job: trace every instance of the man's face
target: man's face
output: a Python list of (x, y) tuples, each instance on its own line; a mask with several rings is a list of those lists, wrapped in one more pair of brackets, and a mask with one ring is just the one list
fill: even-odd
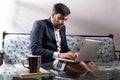
[(61, 14), (57, 13), (58, 14), (53, 13), (52, 16), (52, 22), (56, 29), (60, 29), (64, 24), (66, 20), (67, 22), (68, 16), (62, 16)]

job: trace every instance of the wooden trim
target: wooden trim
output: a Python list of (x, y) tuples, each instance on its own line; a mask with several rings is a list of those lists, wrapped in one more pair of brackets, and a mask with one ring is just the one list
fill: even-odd
[[(106, 35), (73, 35), (75, 36), (88, 37), (109, 37), (113, 39), (114, 35), (113, 34), (110, 34)], [(69, 35), (68, 34), (68, 36), (69, 36)]]

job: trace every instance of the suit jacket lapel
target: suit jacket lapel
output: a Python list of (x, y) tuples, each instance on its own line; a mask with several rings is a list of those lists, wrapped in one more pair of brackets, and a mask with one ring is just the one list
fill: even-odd
[(50, 24), (48, 26), (49, 29), (48, 29), (52, 37), (55, 39), (55, 37), (54, 30), (50, 19), (49, 17), (48, 21)]
[(54, 29), (50, 28), (49, 31), (53, 38), (55, 39)]
[[(50, 23), (48, 27), (49, 29), (50, 34), (51, 34), (55, 41), (56, 41), (54, 31), (51, 20), (50, 19), (49, 17), (48, 22)], [(63, 33), (64, 33), (64, 29), (60, 29), (59, 33), (60, 32), (61, 41), (62, 43), (65, 37)]]
[(63, 42), (65, 41), (63, 41), (65, 37), (64, 32), (63, 28), (62, 30), (61, 28), (60, 30), (59, 33), (60, 31), (61, 43)]

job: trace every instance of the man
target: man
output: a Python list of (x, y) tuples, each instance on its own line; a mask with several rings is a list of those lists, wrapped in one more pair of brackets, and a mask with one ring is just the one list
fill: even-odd
[(31, 32), (31, 37), (30, 42), (31, 40), (31, 46), (32, 54), (35, 55), (41, 55), (42, 57), (42, 62), (41, 66), (46, 69), (52, 69), (50, 68), (60, 71), (64, 71), (77, 72), (84, 73), (90, 71), (96, 71), (97, 69), (96, 65), (91, 61), (86, 61), (88, 62), (81, 61), (77, 63), (75, 63), (65, 62), (56, 60), (54, 59), (58, 57), (60, 58), (64, 58), (75, 59), (78, 53), (70, 51), (70, 49), (68, 47), (66, 40), (66, 29), (64, 24), (67, 20), (70, 13), (70, 11), (68, 7), (64, 4), (60, 3), (58, 3), (54, 5), (53, 8), (51, 15), (49, 19), (39, 20), (34, 23), (33, 28)]

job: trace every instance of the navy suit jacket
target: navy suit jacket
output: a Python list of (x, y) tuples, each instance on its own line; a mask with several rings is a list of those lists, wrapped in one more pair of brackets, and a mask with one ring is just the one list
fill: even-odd
[[(56, 52), (57, 52), (57, 46), (55, 37), (54, 33), (54, 29), (51, 22), (50, 17), (49, 19), (41, 20), (36, 21), (33, 26), (33, 28), (31, 32), (31, 38), (30, 36), (31, 46), (31, 50), (33, 55), (41, 55), (42, 57), (42, 61), (41, 59), (42, 65), (42, 67), (48, 69), (50, 69), (52, 66), (54, 59), (51, 57), (53, 57), (53, 53)], [(64, 26), (60, 29), (61, 45), (61, 51), (59, 52), (67, 52), (71, 50), (69, 49), (66, 41), (66, 35), (65, 26)]]

